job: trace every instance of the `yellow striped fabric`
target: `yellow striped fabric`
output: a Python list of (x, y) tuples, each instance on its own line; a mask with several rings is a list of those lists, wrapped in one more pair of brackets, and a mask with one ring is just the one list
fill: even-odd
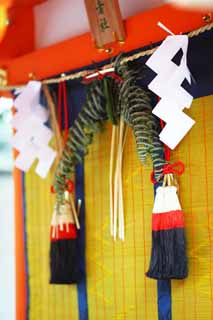
[[(152, 169), (151, 164), (143, 168), (137, 157), (134, 139), (130, 128), (129, 130), (124, 153), (123, 182), (124, 192), (125, 224), (125, 241), (112, 241), (109, 232), (109, 199), (108, 182), (111, 129), (108, 125), (106, 130), (96, 137), (85, 160), (86, 237), (86, 251), (87, 281), (89, 316), (89, 320), (157, 320), (157, 294), (156, 281), (144, 277), (145, 272), (148, 268), (151, 246), (151, 217), (153, 202), (153, 188), (149, 176)], [(174, 161), (179, 160), (184, 161), (186, 168), (185, 172), (180, 178), (180, 199), (185, 212), (187, 245), (189, 260), (189, 277), (184, 281), (172, 281), (172, 302), (173, 320), (209, 320), (213, 319), (213, 199), (211, 195), (213, 191), (213, 96), (195, 100), (190, 110), (190, 116), (196, 120), (196, 124), (172, 155)], [(57, 320), (66, 319), (73, 320), (78, 319), (76, 286), (53, 286), (48, 284), (49, 276), (48, 261), (49, 239), (49, 227), (53, 203), (53, 197), (49, 192), (52, 178), (52, 174), (45, 180), (41, 180), (32, 170), (26, 176), (27, 241), (28, 249), (30, 296), (30, 320), (44, 319)]]
[(53, 171), (50, 174), (47, 179), (43, 180), (36, 175), (33, 168), (26, 176), (25, 180), (26, 198), (26, 209), (27, 217), (26, 221), (27, 235), (28, 265), (29, 273), (30, 308), (29, 313), (30, 320), (77, 320), (78, 316), (77, 293), (76, 286), (50, 285), (49, 282), (49, 256), (50, 234), (50, 224), (54, 202), (54, 197), (50, 192), (50, 187), (52, 183)]
[(172, 282), (172, 289), (173, 309), (174, 319), (193, 320), (208, 320), (213, 319), (213, 220), (213, 121), (213, 95), (195, 100), (190, 110), (190, 115), (195, 119), (196, 124), (181, 144), (173, 155), (174, 160), (180, 159), (185, 163), (186, 169), (184, 174), (180, 179), (180, 199), (185, 212), (186, 230), (188, 255), (189, 259), (189, 276), (186, 280), (181, 282), (175, 281)]

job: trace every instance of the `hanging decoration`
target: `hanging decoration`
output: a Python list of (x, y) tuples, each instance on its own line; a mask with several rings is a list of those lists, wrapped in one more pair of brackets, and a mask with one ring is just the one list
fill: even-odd
[(60, 129), (58, 124), (57, 119), (55, 108), (55, 104), (52, 97), (50, 93), (50, 91), (47, 85), (43, 84), (42, 88), (46, 99), (47, 104), (49, 108), (50, 114), (50, 119), (51, 127), (54, 133), (56, 146), (57, 152), (57, 163), (59, 162), (63, 151), (64, 145), (63, 137), (61, 135)]
[(118, 125), (113, 125), (112, 128), (111, 149), (110, 156), (110, 161), (109, 184), (110, 206), (110, 233), (112, 237), (116, 240), (117, 236), (117, 224), (118, 226), (118, 235), (119, 239), (124, 240), (125, 236), (124, 225), (124, 216), (123, 195), (122, 174), (123, 152), (126, 140), (127, 132), (127, 127), (121, 116), (120, 120)]
[(111, 43), (116, 41), (123, 42), (125, 41), (125, 32), (121, 14), (119, 6), (118, 0), (113, 0), (109, 1), (105, 0), (85, 0), (85, 4), (92, 34), (95, 44), (96, 48), (103, 48), (105, 44)]
[[(57, 168), (55, 177), (54, 186), (57, 196), (57, 201), (60, 203), (62, 197), (65, 189), (67, 179), (71, 179), (75, 171), (75, 165), (82, 161), (82, 157), (88, 152), (88, 147), (92, 142), (95, 133), (101, 131), (103, 128), (103, 121), (108, 119), (107, 114), (105, 107), (104, 101), (103, 86), (103, 82), (98, 79), (92, 79), (90, 83), (88, 83), (87, 93), (87, 97), (84, 105), (73, 125), (69, 130), (69, 134), (67, 142), (63, 151), (62, 157)], [(113, 79), (109, 79), (113, 84)]]
[[(80, 279), (79, 256), (77, 242), (78, 235), (76, 230), (81, 228), (78, 218), (80, 212), (81, 202), (78, 202), (78, 209), (76, 210), (74, 198), (74, 182), (71, 180), (66, 180), (66, 186), (61, 204), (57, 203), (53, 211), (50, 234), (51, 243), (50, 248), (50, 284), (68, 284), (77, 283)], [(59, 161), (63, 151), (64, 145), (64, 141), (66, 141), (68, 133), (68, 110), (66, 86), (66, 83), (59, 83), (58, 88), (58, 96), (57, 115), (56, 117), (55, 105), (48, 86), (44, 85), (43, 90), (50, 110), (51, 118), (51, 123), (55, 134), (58, 157), (57, 161)], [(63, 140), (62, 131), (62, 97), (64, 103), (65, 131), (65, 135)], [(55, 191), (53, 185), (50, 190), (54, 195)]]
[[(172, 35), (167, 37), (156, 51), (151, 56), (146, 63), (157, 75), (149, 85), (149, 89), (161, 98), (160, 100), (153, 110), (153, 114), (154, 114), (165, 122), (166, 125), (160, 134), (160, 140), (172, 149), (174, 149), (194, 124), (196, 122), (188, 116), (183, 111), (184, 108), (190, 108), (193, 98), (182, 86), (183, 81), (186, 79), (191, 84), (191, 77), (190, 72), (187, 66), (187, 59), (188, 37), (187, 35)], [(182, 54), (179, 65), (173, 61), (173, 60), (177, 54)]]
[[(105, 98), (105, 106), (107, 117), (112, 124), (112, 131), (111, 146), (110, 159), (109, 182), (110, 208), (110, 233), (114, 240), (117, 238), (117, 230), (118, 232), (118, 237), (122, 240), (124, 240), (124, 217), (123, 198), (122, 175), (122, 159), (124, 146), (125, 142), (126, 132), (126, 126), (122, 118), (116, 110), (118, 107), (119, 100), (116, 96), (115, 87), (113, 90), (113, 86), (117, 85), (117, 89), (119, 90), (119, 84), (123, 83), (123, 79), (116, 73), (114, 68), (110, 68), (105, 70), (99, 71), (85, 77), (83, 83), (88, 84), (97, 79), (103, 81), (103, 94)], [(112, 84), (114, 83), (110, 80), (115, 80), (116, 83)]]
[(77, 237), (77, 228), (80, 228), (75, 207), (70, 205), (73, 204), (73, 200), (70, 202), (70, 195), (71, 191), (69, 187), (69, 191), (65, 191), (63, 204), (60, 204), (59, 208), (55, 207), (54, 210), (51, 225), (50, 237), (51, 241), (50, 252), (50, 284), (68, 284), (77, 283), (80, 279), (80, 271), (78, 258), (79, 256), (78, 252)]
[(38, 159), (38, 163), (36, 168), (36, 172), (40, 177), (45, 178), (47, 175), (56, 157), (56, 152), (48, 145), (53, 135), (53, 131), (44, 124), (48, 119), (48, 113), (46, 109), (40, 105), (40, 97), (41, 83), (37, 81), (30, 81), (26, 87), (25, 87), (14, 101), (14, 106), (17, 112), (15, 114), (12, 120), (12, 127), (17, 130), (11, 141), (12, 145), (19, 153), (15, 161), (15, 166), (21, 170), (27, 172), (30, 168), (36, 159)]
[[(153, 184), (158, 185), (156, 192), (152, 218), (152, 249), (149, 269), (146, 274), (148, 277), (160, 280), (177, 279), (183, 279), (187, 277), (188, 273), (185, 238), (184, 227), (184, 217), (177, 194), (177, 190), (178, 184), (174, 175), (181, 175), (184, 171), (184, 165), (181, 161), (171, 164), (170, 161), (170, 154), (171, 152), (168, 146), (164, 144), (164, 153), (165, 163), (161, 169), (159, 170), (160, 174), (157, 178), (154, 170), (151, 175), (151, 180)], [(162, 130), (165, 125), (162, 119), (160, 122)]]
[(66, 188), (66, 181), (70, 179), (73, 175), (75, 170), (75, 165), (81, 161), (83, 156), (87, 154), (89, 145), (91, 144), (95, 133), (101, 131), (104, 125), (104, 121), (110, 120), (113, 126), (112, 133), (112, 143), (110, 161), (109, 187), (110, 191), (110, 232), (115, 240), (117, 236), (117, 226), (119, 239), (124, 240), (124, 215), (122, 185), (122, 155), (125, 142), (126, 131), (125, 124), (129, 125), (133, 130), (135, 136), (138, 154), (142, 163), (147, 163), (149, 158), (153, 160), (154, 168), (158, 177), (158, 171), (165, 163), (163, 159), (159, 155), (163, 150), (163, 146), (159, 139), (159, 132), (160, 128), (157, 119), (152, 113), (151, 93), (139, 85), (143, 69), (140, 64), (133, 62), (125, 64), (120, 64), (121, 56), (119, 56), (114, 63), (114, 71), (102, 74), (98, 72), (95, 77), (87, 78), (83, 80), (87, 85), (87, 97), (84, 105), (73, 125), (69, 130), (68, 138), (60, 161), (56, 171), (54, 182), (54, 189), (57, 195), (57, 204), (63, 203), (63, 199)]
[(171, 279), (183, 279), (187, 277), (188, 273), (186, 252), (186, 248), (184, 228), (184, 215), (180, 205), (177, 193), (177, 184), (173, 173), (182, 174), (184, 170), (184, 165), (180, 162), (171, 165), (169, 164), (164, 165), (162, 176), (163, 176), (163, 185), (157, 188), (156, 193), (152, 217), (152, 249), (149, 269), (146, 274), (148, 277), (160, 280)]
[(160, 156), (163, 152), (163, 145), (159, 139), (160, 125), (158, 120), (152, 113), (153, 108), (152, 103), (152, 96), (151, 92), (139, 84), (145, 73), (144, 66), (136, 62), (128, 62), (130, 63), (120, 65), (118, 70), (124, 80), (121, 84), (119, 95), (119, 101), (121, 110), (121, 114), (125, 122), (132, 128), (135, 138), (138, 156), (142, 164), (147, 164), (149, 160), (152, 160), (156, 175), (158, 175), (158, 171), (164, 164), (164, 159)]

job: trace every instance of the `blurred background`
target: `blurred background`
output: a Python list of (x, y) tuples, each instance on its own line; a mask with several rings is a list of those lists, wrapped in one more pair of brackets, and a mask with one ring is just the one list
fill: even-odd
[(12, 167), (13, 167), (12, 152), (10, 145), (10, 138), (12, 133), (9, 121), (10, 119), (10, 107), (7, 103), (7, 106), (1, 108), (0, 113), (0, 255), (1, 259), (0, 266), (1, 300), (0, 307), (0, 320), (11, 320), (15, 319), (15, 250), (14, 239), (15, 235), (14, 220), (14, 211), (13, 190)]

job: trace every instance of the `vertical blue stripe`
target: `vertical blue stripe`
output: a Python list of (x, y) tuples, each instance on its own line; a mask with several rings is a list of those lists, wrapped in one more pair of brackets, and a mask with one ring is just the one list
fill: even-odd
[[(79, 198), (82, 202), (79, 220), (81, 228), (78, 232), (78, 245), (79, 261), (79, 265), (82, 277), (80, 283), (77, 284), (78, 308), (79, 320), (88, 320), (88, 308), (87, 295), (86, 272), (85, 249), (85, 207), (84, 184), (84, 166), (83, 162), (75, 166), (76, 180), (75, 179), (76, 205)], [(86, 87), (78, 80), (74, 81), (66, 81), (67, 89), (67, 96), (69, 112), (69, 127), (72, 126), (80, 111), (85, 101), (86, 95)], [(64, 111), (63, 109), (62, 120), (62, 126), (64, 129)]]
[[(157, 280), (157, 295), (158, 315), (158, 320), (171, 320), (172, 318), (172, 307), (171, 288), (171, 280)], [(160, 184), (156, 184), (155, 186), (154, 184), (154, 195), (156, 195), (156, 191)]]
[[(172, 318), (172, 307), (171, 288), (171, 280), (157, 280), (157, 294), (158, 314), (158, 320), (171, 320)], [(158, 186), (159, 188), (159, 184), (155, 184), (157, 185), (154, 185), (154, 193), (156, 196), (156, 190)]]
[(172, 312), (171, 290), (171, 280), (158, 280), (157, 282), (158, 300), (158, 319), (161, 320), (171, 320), (172, 318)]
[(80, 198), (82, 202), (80, 214), (80, 225), (81, 227), (78, 234), (79, 247), (80, 263), (80, 268), (82, 276), (80, 283), (79, 282), (77, 286), (78, 296), (78, 304), (79, 316), (79, 320), (88, 320), (88, 310), (87, 293), (86, 274), (86, 270), (85, 247), (86, 238), (85, 229), (85, 208), (84, 185), (84, 167), (83, 163), (76, 165), (76, 203)]
[(30, 301), (30, 297), (29, 278), (28, 257), (27, 237), (27, 221), (26, 210), (25, 183), (25, 175), (23, 172), (21, 176), (22, 182), (22, 197), (23, 221), (24, 231), (23, 229), (24, 235), (24, 247), (25, 263), (26, 281), (26, 310), (25, 319), (28, 320), (29, 320), (29, 315)]

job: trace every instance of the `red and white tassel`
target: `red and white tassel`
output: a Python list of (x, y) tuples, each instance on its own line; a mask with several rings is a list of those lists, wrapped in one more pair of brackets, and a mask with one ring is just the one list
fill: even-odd
[(177, 194), (177, 187), (171, 185), (171, 175), (166, 175), (165, 182), (166, 180), (170, 184), (167, 186), (158, 187), (156, 194), (152, 217), (152, 249), (149, 269), (146, 275), (151, 278), (160, 279), (181, 279), (186, 278), (188, 273), (186, 251), (184, 224), (184, 216)]

